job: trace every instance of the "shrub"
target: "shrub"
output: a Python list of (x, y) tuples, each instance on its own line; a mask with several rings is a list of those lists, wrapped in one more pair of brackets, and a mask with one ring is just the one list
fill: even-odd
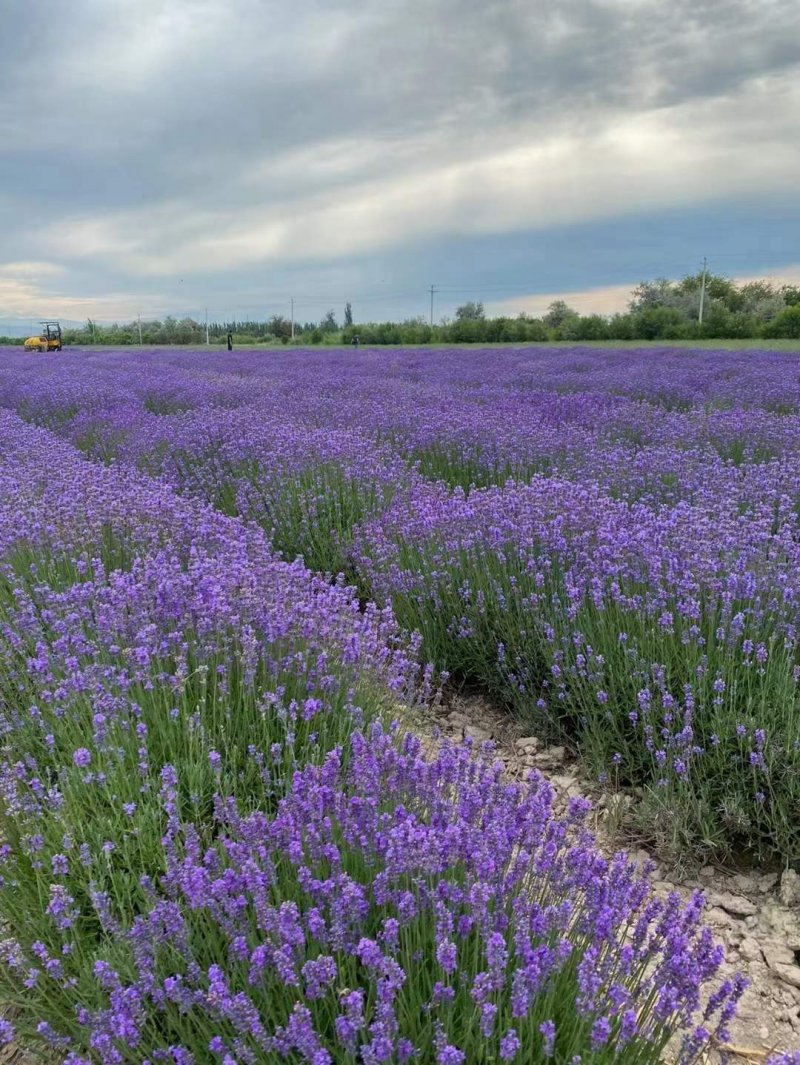
[(638, 338), (649, 339), (671, 339), (683, 336), (684, 328), (684, 318), (680, 311), (676, 308), (664, 306), (647, 307), (632, 316), (634, 336)]
[[(798, 693), (794, 574), (796, 514), (785, 511), (779, 523), (769, 508), (748, 518), (726, 499), (712, 522), (681, 504), (672, 512), (615, 501), (594, 488), (551, 477), (466, 492), (421, 485), (364, 526), (355, 543), (362, 579), (380, 600), (391, 601), (399, 623), (422, 634), (424, 656), (492, 693), (524, 718), (526, 727), (579, 746), (596, 772), (622, 783), (648, 786), (649, 826), (664, 853), (727, 856), (744, 848), (763, 856), (800, 860), (800, 832), (791, 812), (800, 800), (800, 751), (793, 725)], [(783, 609), (776, 600), (775, 587), (782, 588)]]
[(772, 322), (765, 327), (764, 335), (771, 337), (800, 339), (800, 304), (796, 303), (787, 307), (778, 314)]
[[(723, 955), (701, 924), (702, 898), (655, 900), (645, 874), (621, 855), (604, 860), (581, 825), (586, 805), (576, 800), (566, 821), (553, 819), (551, 787), (538, 778), (526, 789), (502, 784), (498, 769), (464, 749), (445, 747), (431, 760), (423, 758), (419, 742), (376, 730), (367, 738), (356, 734), (344, 760), (337, 754), (297, 775), (276, 815), (242, 814), (224, 792), (216, 794), (214, 823), (185, 817), (179, 795), (188, 784), (171, 765), (162, 769), (154, 838), (161, 832), (160, 853), (148, 857), (135, 911), (111, 872), (108, 849), (85, 847), (67, 811), (81, 793), (70, 788), (53, 813), (53, 831), (45, 844), (31, 833), (5, 849), (0, 897), (14, 917), (14, 938), (3, 945), (0, 976), (17, 1001), (19, 1030), (65, 1053), (68, 1064), (138, 1060), (257, 1062), (434, 1061), (448, 1063), (542, 1059), (655, 1063), (672, 1035), (683, 1033), (682, 1061), (689, 1062), (725, 1029), (743, 985), (739, 980), (711, 987)], [(142, 815), (120, 811), (136, 834)], [(77, 752), (69, 776), (88, 772)]]

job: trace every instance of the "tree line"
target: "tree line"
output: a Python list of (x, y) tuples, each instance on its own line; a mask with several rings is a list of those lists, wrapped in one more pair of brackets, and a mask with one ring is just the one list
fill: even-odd
[[(634, 289), (626, 312), (609, 315), (583, 315), (562, 300), (554, 300), (540, 318), (528, 315), (488, 317), (481, 302), (467, 302), (456, 309), (455, 315), (432, 325), (422, 317), (382, 322), (354, 323), (351, 303), (346, 303), (341, 325), (332, 309), (319, 322), (294, 322), (279, 314), (266, 319), (208, 323), (208, 339), (218, 346), (231, 331), (235, 344), (349, 344), (356, 341), (371, 345), (394, 344), (423, 344), (625, 340), (800, 338), (800, 286), (755, 281), (739, 284), (722, 276), (697, 273), (674, 282), (663, 278), (643, 282)], [(147, 346), (170, 344), (201, 345), (206, 341), (206, 325), (192, 318), (163, 318), (105, 325), (89, 320), (84, 326), (64, 329), (65, 345), (132, 345), (140, 343)], [(1, 343), (20, 344), (20, 338), (0, 338)]]

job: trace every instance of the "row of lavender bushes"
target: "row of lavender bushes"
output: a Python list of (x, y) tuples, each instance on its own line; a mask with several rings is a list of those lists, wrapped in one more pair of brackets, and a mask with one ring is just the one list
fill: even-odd
[(676, 860), (739, 859), (800, 861), (797, 610), (800, 602), (800, 379), (792, 356), (763, 353), (549, 353), (295, 354), (290, 358), (238, 355), (231, 361), (161, 353), (132, 366), (112, 353), (45, 364), (27, 376), (11, 361), (0, 375), (0, 400), (69, 439), (94, 459), (145, 471), (187, 494), (262, 526), (274, 549), (323, 573), (343, 573), (364, 600), (390, 606), (402, 628), (422, 635), (422, 659), (489, 690), (523, 718), (526, 728), (578, 747), (597, 775), (642, 790), (635, 827)]
[(420, 744), (390, 723), (398, 709), (428, 703), (432, 677), (418, 668), (419, 648), (402, 637), (391, 610), (360, 605), (352, 591), (275, 556), (261, 531), (136, 472), (88, 462), (68, 443), (7, 413), (0, 415), (0, 892), (0, 994), (14, 1014), (0, 1023), (0, 1040), (17, 1039), (68, 1065), (331, 1062), (658, 1062), (665, 1048), (689, 1063), (726, 1032), (744, 981), (719, 975), (723, 954), (702, 925), (702, 899), (654, 898), (648, 876), (624, 856), (602, 857), (585, 827), (587, 804), (576, 800), (565, 818), (554, 817), (550, 785), (509, 786), (488, 758), (454, 745), (424, 757)]

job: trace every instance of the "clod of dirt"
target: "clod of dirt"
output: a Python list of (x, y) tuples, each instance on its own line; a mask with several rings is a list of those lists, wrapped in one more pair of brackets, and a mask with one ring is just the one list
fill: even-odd
[(800, 989), (800, 967), (795, 965), (779, 964), (775, 968), (776, 973), (782, 981)]
[(787, 907), (793, 907), (800, 904), (800, 875), (793, 870), (788, 869), (783, 872), (780, 882), (779, 896), (782, 903)]
[(464, 729), (464, 737), (471, 739), (474, 743), (479, 744), (490, 741), (493, 738), (491, 732), (486, 729), (473, 725), (467, 725)]
[(757, 915), (758, 907), (747, 898), (727, 892), (713, 892), (709, 894), (709, 903), (713, 906), (718, 907), (730, 914), (739, 917), (745, 917)]
[(537, 768), (543, 769), (560, 767), (566, 761), (566, 748), (559, 746), (553, 746), (533, 755), (532, 761)]
[(770, 933), (770, 937), (782, 942), (789, 950), (794, 951), (800, 949), (800, 920), (795, 914), (784, 907), (774, 898), (768, 898), (763, 904), (760, 915), (761, 923)]
[(521, 753), (533, 753), (537, 752), (541, 741), (536, 736), (519, 737), (514, 743), (515, 750)]

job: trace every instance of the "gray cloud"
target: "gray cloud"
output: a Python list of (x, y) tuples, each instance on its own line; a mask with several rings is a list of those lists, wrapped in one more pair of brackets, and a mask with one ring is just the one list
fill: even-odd
[[(639, 196), (638, 207), (707, 197), (708, 189), (672, 169), (684, 163), (707, 168), (714, 178), (740, 166), (737, 126), (773, 156), (749, 161), (724, 194), (784, 188), (797, 171), (797, 115), (791, 75), (800, 70), (800, 7), (795, 0), (499, 0), (384, 0), (371, 6), (345, 0), (6, 0), (0, 11), (0, 36), (13, 43), (0, 66), (0, 222), (6, 262), (30, 258), (30, 232), (37, 231), (35, 258), (78, 265), (89, 286), (92, 263), (131, 278), (198, 265), (198, 255), (227, 269), (280, 256), (319, 261), (327, 254), (354, 254), (417, 234), (415, 217), (425, 231), (470, 229), (515, 229), (548, 217), (581, 219), (588, 195), (607, 213), (626, 206), (625, 159), (653, 184), (653, 197)], [(560, 181), (543, 181), (537, 171), (552, 165), (569, 168)], [(530, 183), (507, 177), (516, 168), (534, 167)], [(666, 154), (649, 167), (642, 153), (662, 151)], [(705, 157), (692, 137), (702, 129)]]

